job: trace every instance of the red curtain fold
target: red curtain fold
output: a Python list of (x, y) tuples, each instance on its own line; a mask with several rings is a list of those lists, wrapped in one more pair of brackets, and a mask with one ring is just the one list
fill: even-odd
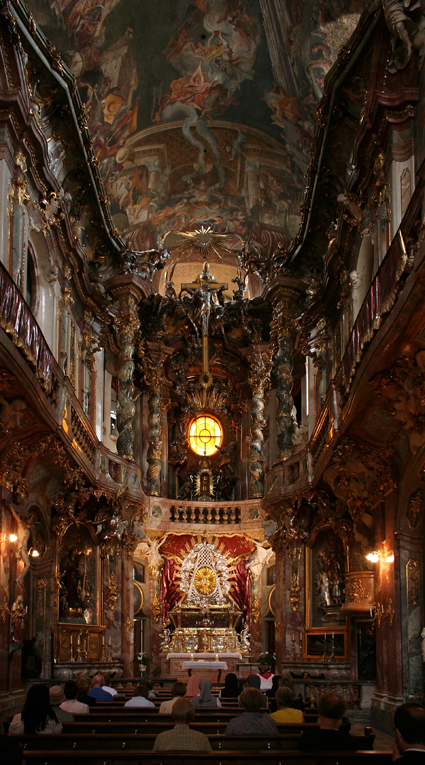
[(162, 597), (163, 619), (165, 622), (168, 618), (168, 613), (176, 604), (179, 598), (179, 591), (175, 582), (175, 564), (174, 560), (170, 559), (166, 561), (166, 562), (162, 570)]
[(241, 560), (237, 566), (235, 572), (235, 581), (230, 593), (236, 604), (242, 612), (244, 621), (248, 623), (249, 613), (249, 573)]

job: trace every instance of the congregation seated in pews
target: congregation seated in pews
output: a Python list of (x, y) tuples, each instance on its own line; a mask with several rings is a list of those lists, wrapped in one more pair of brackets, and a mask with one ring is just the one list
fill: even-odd
[[(301, 710), (293, 708), (294, 698), (292, 690), (285, 685), (275, 690), (276, 712), (271, 714), (263, 707), (264, 696), (258, 688), (247, 685), (239, 698), (222, 693), (222, 701), (227, 705), (219, 709), (215, 704), (210, 681), (203, 679), (198, 687), (194, 682), (187, 688), (181, 681), (149, 698), (150, 689), (142, 684), (120, 692), (115, 703), (97, 700), (95, 706), (83, 714), (67, 711), (78, 703), (80, 689), (74, 681), (67, 682), (63, 691), (59, 686), (51, 687), (39, 685), (30, 686), (22, 713), (14, 716), (8, 731), (25, 749), (26, 765), (40, 765), (40, 753), (48, 754), (47, 763), (69, 765), (77, 754), (86, 762), (96, 764), (110, 760), (136, 765), (138, 753), (143, 752), (143, 762), (157, 762), (155, 752), (165, 752), (170, 764), (173, 751), (201, 751), (214, 762), (214, 752), (227, 752), (235, 765), (244, 752), (249, 762), (254, 751), (266, 762), (290, 765), (298, 760), (297, 749), (307, 757), (303, 762), (308, 763), (311, 757), (322, 751), (338, 751), (338, 761), (347, 763), (355, 761), (385, 763), (391, 761), (391, 753), (372, 753), (374, 735), (353, 736), (339, 729), (347, 704), (341, 697), (335, 694), (327, 694), (320, 697), (317, 710), (320, 722), (308, 722), (309, 714), (307, 709), (305, 722)], [(399, 716), (401, 731), (396, 731), (400, 764), (425, 762), (425, 708), (417, 705), (402, 705)], [(95, 675), (93, 687), (103, 690), (104, 678)], [(64, 712), (73, 715), (74, 721), (59, 719)], [(186, 691), (191, 689), (199, 692), (189, 700)], [(354, 760), (347, 759), (350, 752), (356, 752)], [(16, 765), (11, 755), (6, 765)], [(119, 759), (114, 758), (118, 751), (125, 752)], [(280, 755), (280, 760), (274, 759), (273, 752)], [(412, 738), (412, 719), (415, 731)]]

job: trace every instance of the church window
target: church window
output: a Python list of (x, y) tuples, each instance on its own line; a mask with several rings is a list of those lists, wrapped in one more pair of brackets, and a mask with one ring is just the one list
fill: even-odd
[(204, 457), (208, 457), (213, 455), (218, 451), (222, 444), (223, 438), (223, 430), (221, 425), (217, 419), (210, 415), (198, 415), (191, 423), (189, 427), (189, 443), (192, 450), (197, 454)]

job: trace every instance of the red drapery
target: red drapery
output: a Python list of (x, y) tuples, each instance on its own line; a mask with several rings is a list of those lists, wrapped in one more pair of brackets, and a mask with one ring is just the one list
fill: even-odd
[(235, 602), (243, 614), (243, 620), (247, 623), (249, 615), (249, 574), (243, 562), (241, 560), (237, 566), (235, 572), (235, 581), (230, 593)]
[(163, 619), (165, 622), (168, 617), (168, 613), (174, 606), (177, 602), (179, 597), (179, 592), (175, 582), (175, 565), (174, 560), (170, 559), (166, 561), (166, 562), (162, 570), (162, 597)]

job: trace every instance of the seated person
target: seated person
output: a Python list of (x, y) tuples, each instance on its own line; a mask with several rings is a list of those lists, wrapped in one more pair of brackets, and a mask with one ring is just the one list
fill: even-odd
[(92, 682), (90, 677), (87, 674), (81, 673), (76, 677), (76, 683), (79, 691), (78, 700), (79, 701), (91, 707), (96, 705), (96, 699), (88, 695), (88, 691), (90, 690)]
[(266, 691), (266, 695), (268, 699), (268, 706), (270, 713), (277, 711), (277, 704), (275, 698), (276, 692), (283, 682), (282, 676), (278, 675), (274, 675), (272, 682), (272, 687)]
[(74, 680), (70, 680), (65, 683), (64, 690), (65, 699), (63, 701), (60, 706), (61, 710), (67, 711), (72, 714), (88, 714), (90, 710), (88, 705), (78, 700), (79, 692), (77, 684)]
[[(246, 679), (246, 683), (244, 684), (244, 688), (254, 688), (260, 690), (260, 679), (258, 675), (250, 674)], [(268, 706), (268, 698), (266, 693), (262, 693), (263, 701), (262, 708), (267, 710)], [(242, 706), (241, 701), (241, 695), (238, 700), (239, 706)]]
[(412, 702), (403, 704), (396, 709), (394, 716), (395, 737), (393, 747), (393, 755), (392, 760), (397, 762), (398, 765), (417, 765), (425, 763), (425, 707), (416, 703)]
[(163, 715), (167, 714), (168, 715), (172, 713), (172, 709), (174, 705), (178, 698), (184, 697), (186, 693), (186, 687), (184, 683), (180, 682), (175, 682), (171, 688), (171, 694), (173, 698), (169, 700), (162, 702), (159, 709), (159, 714)]
[(109, 693), (103, 690), (103, 687), (105, 684), (103, 675), (98, 674), (93, 677), (91, 689), (88, 692), (88, 696), (93, 698), (97, 701), (113, 701), (113, 696)]
[(60, 705), (67, 700), (66, 699), (64, 692), (60, 686), (56, 685), (49, 688), (49, 699), (51, 706), (57, 717), (61, 722), (74, 722), (74, 716), (69, 712), (65, 710), (61, 709)]
[(185, 698), (192, 698), (199, 695), (200, 691), (199, 680), (199, 676), (192, 674), (189, 678), (186, 691)]
[(29, 688), (24, 706), (22, 712), (14, 716), (9, 727), (9, 735), (36, 734), (56, 734), (62, 732), (62, 726), (51, 706), (49, 698), (49, 691), (46, 685), (34, 685)]
[(228, 673), (225, 678), (225, 683), (224, 688), (220, 691), (219, 695), (221, 699), (230, 698), (237, 699), (240, 693), (239, 688), (239, 683), (236, 674), (232, 673)]
[(172, 712), (172, 716), (176, 724), (172, 730), (165, 731), (159, 734), (156, 739), (154, 744), (153, 751), (199, 751), (210, 752), (212, 749), (208, 737), (203, 733), (193, 730), (189, 727), (190, 723), (195, 717), (195, 708), (191, 701), (185, 698), (178, 698), (173, 707)]
[(242, 693), (240, 697), (240, 703), (245, 711), (236, 717), (230, 720), (225, 730), (225, 735), (277, 735), (279, 732), (276, 722), (272, 719), (268, 713), (261, 714), (259, 710), (263, 707), (264, 701), (264, 695), (256, 688), (248, 687)]
[(103, 676), (104, 680), (104, 685), (102, 686), (103, 690), (113, 696), (113, 697), (117, 695), (117, 690), (112, 687), (111, 684), (111, 679), (109, 675), (108, 674), (104, 674)]
[(260, 690), (264, 691), (271, 690), (272, 686), (274, 675), (271, 671), (270, 665), (264, 661), (261, 663), (259, 663), (258, 667), (259, 671), (257, 675), (260, 680)]
[(7, 735), (0, 735), (0, 765), (22, 765), (23, 761), (23, 750), (16, 740)]
[(202, 678), (199, 682), (200, 689), (200, 693), (195, 697), (191, 699), (192, 702), (195, 707), (204, 708), (221, 708), (221, 703), (219, 699), (211, 694), (211, 680), (207, 678)]
[(343, 716), (347, 708), (347, 702), (340, 696), (333, 693), (329, 693), (321, 696), (318, 701), (317, 706), (319, 721), (319, 728), (309, 730), (304, 732), (298, 740), (298, 749), (304, 751), (341, 751), (348, 750), (353, 751), (358, 749), (358, 742), (356, 738), (347, 733), (338, 730)]
[(303, 713), (298, 709), (291, 708), (294, 700), (294, 692), (289, 687), (283, 686), (278, 688), (275, 695), (277, 706), (277, 711), (271, 714), (271, 717), (275, 720), (277, 724), (294, 723), (304, 723), (304, 718)]
[(146, 685), (140, 684), (135, 688), (133, 697), (127, 701), (124, 705), (126, 707), (145, 707), (155, 708), (155, 704), (149, 700), (149, 690)]

